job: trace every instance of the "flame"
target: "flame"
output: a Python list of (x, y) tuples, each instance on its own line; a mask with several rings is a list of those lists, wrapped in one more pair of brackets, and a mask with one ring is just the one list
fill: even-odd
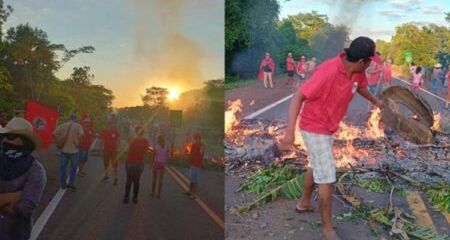
[(232, 101), (228, 101), (229, 106), (228, 107), (226, 112), (225, 113), (225, 133), (228, 133), (230, 129), (238, 123), (237, 114), (238, 112), (242, 112), (242, 103), (240, 99), (237, 99), (237, 100), (230, 102)]
[(250, 103), (250, 106), (254, 105), (255, 101), (253, 99)]
[(339, 168), (348, 168), (356, 164), (356, 160), (355, 160), (354, 156), (356, 152), (355, 148), (353, 147), (352, 142), (351, 140), (348, 140), (346, 146), (346, 147), (341, 148), (338, 154), (338, 157), (336, 163), (336, 167)]
[(344, 122), (342, 121), (339, 125), (339, 131), (336, 136), (338, 138), (336, 139), (345, 140), (352, 140), (356, 138), (360, 135), (360, 131), (357, 127), (353, 127), (348, 125)]
[(436, 131), (440, 129), (441, 125), (441, 116), (440, 112), (436, 112), (438, 113), (434, 113), (434, 122), (432, 127), (431, 128), (432, 131)]
[(371, 113), (367, 126), (366, 131), (366, 135), (367, 137), (372, 139), (376, 139), (380, 138), (385, 137), (384, 131), (382, 130), (380, 122), (381, 114), (381, 109), (377, 108), (375, 108)]

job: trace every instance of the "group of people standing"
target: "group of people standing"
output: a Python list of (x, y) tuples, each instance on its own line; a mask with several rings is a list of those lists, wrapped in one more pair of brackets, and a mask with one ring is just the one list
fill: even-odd
[[(306, 80), (311, 72), (314, 70), (316, 64), (315, 62), (315, 58), (312, 58), (311, 61), (307, 61), (306, 55), (302, 54), (300, 57), (299, 61), (295, 61), (293, 56), (291, 52), (289, 52), (286, 61), (286, 71), (288, 75), (287, 85), (294, 83), (294, 72), (298, 76), (298, 80), (295, 85), (298, 86), (300, 82)], [(272, 89), (274, 85), (275, 64), (273, 59), (270, 53), (266, 53), (259, 66), (258, 75), (258, 79), (263, 82), (265, 88), (268, 88), (268, 84)]]
[[(137, 203), (140, 185), (140, 178), (144, 169), (145, 155), (149, 156), (152, 163), (148, 166), (152, 173), (151, 196), (161, 198), (165, 168), (170, 154), (170, 149), (166, 144), (164, 135), (158, 135), (157, 143), (152, 146), (144, 135), (144, 126), (136, 126), (134, 135), (128, 137), (125, 151), (120, 151), (121, 136), (116, 126), (114, 118), (109, 119), (107, 128), (99, 133), (95, 132), (92, 119), (86, 114), (78, 121), (76, 114), (71, 114), (68, 121), (58, 126), (53, 133), (54, 142), (60, 153), (59, 181), (62, 189), (76, 191), (75, 181), (77, 175), (83, 177), (87, 175), (85, 168), (90, 152), (95, 144), (95, 139), (99, 136), (103, 157), (104, 176), (101, 181), (108, 181), (110, 167), (114, 172), (113, 186), (118, 184), (118, 173), (119, 159), (123, 157), (125, 161), (126, 175), (125, 190), (123, 202), (128, 203), (130, 199), (131, 188), (133, 187), (132, 203)], [(39, 203), (47, 182), (47, 175), (44, 166), (31, 154), (41, 146), (39, 136), (34, 132), (33, 125), (23, 117), (14, 117), (4, 125), (0, 125), (0, 240), (22, 240), (29, 239), (33, 225), (32, 213)], [(194, 199), (196, 195), (199, 170), (202, 165), (204, 154), (204, 146), (201, 140), (201, 135), (196, 133), (189, 149), (188, 160), (191, 167), (189, 171), (190, 186), (189, 191), (183, 193)], [(68, 179), (66, 177), (66, 169), (69, 164), (70, 168)]]

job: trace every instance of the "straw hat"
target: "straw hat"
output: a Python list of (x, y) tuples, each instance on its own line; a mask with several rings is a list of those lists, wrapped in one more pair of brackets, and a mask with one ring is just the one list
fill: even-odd
[(439, 63), (438, 63), (434, 65), (434, 68), (440, 68), (443, 66)]
[(18, 117), (14, 117), (9, 121), (5, 127), (0, 127), (0, 134), (5, 134), (9, 133), (12, 134), (16, 134), (27, 137), (30, 140), (34, 143), (36, 149), (40, 147), (40, 138), (34, 133), (32, 124), (28, 121), (23, 118)]

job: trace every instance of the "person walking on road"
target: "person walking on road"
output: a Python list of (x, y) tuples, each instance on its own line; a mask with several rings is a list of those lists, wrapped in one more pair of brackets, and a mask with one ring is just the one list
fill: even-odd
[[(62, 189), (68, 188), (72, 191), (76, 191), (76, 188), (74, 184), (78, 168), (79, 154), (79, 145), (84, 135), (84, 132), (82, 126), (76, 122), (77, 118), (76, 114), (71, 114), (68, 122), (64, 123), (57, 127), (53, 133), (54, 138), (57, 146), (61, 151), (60, 158), (60, 174), (59, 178)], [(70, 162), (71, 167), (69, 175), (69, 181), (66, 185), (66, 169), (69, 162)]]
[(94, 136), (95, 134), (91, 119), (90, 118), (86, 113), (82, 118), (80, 122), (81, 125), (85, 134), (84, 135), (79, 146), (80, 149), (79, 154), (80, 152), (79, 161), (79, 176), (83, 177), (87, 174), (84, 171), (84, 167), (88, 159), (90, 149), (93, 142)]
[[(302, 54), (298, 63), (297, 62), (297, 67), (296, 72), (298, 76), (300, 81), (302, 81), (306, 80), (306, 75), (308, 72), (309, 66), (307, 62), (306, 61), (306, 56)], [(297, 88), (300, 84), (300, 83), (299, 81), (297, 84)]]
[(144, 168), (144, 155), (149, 152), (149, 144), (148, 140), (144, 136), (144, 127), (138, 125), (135, 129), (136, 136), (130, 139), (127, 152), (126, 167), (126, 175), (125, 194), (123, 202), (128, 204), (131, 189), (131, 185), (133, 185), (133, 203), (137, 203), (140, 185), (140, 178)]
[(309, 81), (302, 85), (292, 99), (289, 107), (288, 122), (285, 134), (279, 145), (280, 150), (290, 149), (295, 139), (296, 122), (300, 112), (300, 128), (310, 159), (310, 166), (305, 173), (304, 191), (295, 210), (300, 213), (313, 211), (311, 200), (314, 184), (318, 184), (319, 200), (319, 205), (322, 221), (324, 239), (329, 240), (340, 239), (333, 228), (332, 219), (332, 193), (334, 188), (333, 184), (336, 180), (336, 171), (332, 148), (333, 142), (333, 135), (337, 130), (339, 124), (343, 118), (354, 95), (356, 92), (380, 108), (382, 103), (367, 90), (367, 80), (365, 72), (375, 54), (375, 42), (368, 37), (358, 37), (351, 42), (350, 47), (345, 49), (337, 56), (326, 61), (317, 67)]
[(156, 197), (159, 198), (161, 197), (161, 191), (163, 184), (164, 175), (165, 167), (170, 152), (170, 148), (166, 146), (165, 142), (165, 138), (163, 135), (159, 135), (158, 138), (158, 143), (153, 149), (153, 168), (152, 173), (153, 177), (152, 184), (152, 189), (151, 196), (154, 196), (155, 192), (155, 188), (157, 193)]
[(202, 163), (204, 156), (204, 146), (201, 140), (201, 136), (198, 132), (194, 136), (194, 142), (192, 143), (189, 155), (189, 162), (190, 166), (189, 173), (190, 186), (188, 191), (183, 194), (189, 195), (192, 199), (195, 199), (197, 193), (198, 185), (198, 177), (199, 171), (202, 165)]
[(431, 79), (432, 87), (432, 92), (436, 95), (438, 94), (439, 82), (440, 79), (442, 74), (441, 63), (440, 65), (439, 63), (434, 65), (432, 80)]
[(293, 57), (291, 52), (289, 52), (287, 57), (286, 60), (286, 69), (288, 77), (288, 79), (286, 84), (288, 85), (292, 83), (294, 79), (293, 80), (294, 75), (294, 71), (296, 66), (295, 65), (295, 61)]
[(392, 85), (392, 69), (391, 67), (392, 61), (391, 59), (387, 59), (384, 63), (384, 84), (388, 87)]
[(5, 240), (25, 240), (30, 238), (33, 221), (32, 217), (35, 209), (38, 205), (46, 185), (47, 179), (46, 173), (42, 164), (31, 155), (34, 150), (40, 147), (39, 137), (33, 131), (32, 124), (23, 118), (13, 118), (7, 123), (5, 127), (0, 127), (0, 133), (2, 137), (0, 144), (0, 239)]
[(368, 89), (371, 93), (371, 94), (376, 96), (379, 94), (381, 82), (381, 78), (384, 71), (383, 66), (381, 63), (381, 60), (378, 53), (375, 53), (375, 56), (371, 62), (369, 67), (366, 72), (367, 76), (368, 84)]
[(109, 120), (107, 129), (103, 130), (100, 134), (102, 141), (103, 156), (104, 168), (104, 174), (103, 181), (107, 181), (109, 178), (109, 169), (111, 165), (114, 172), (114, 180), (113, 185), (117, 185), (118, 177), (118, 152), (120, 140), (120, 135), (118, 130), (116, 127), (114, 120)]
[(267, 81), (269, 81), (270, 88), (273, 88), (273, 77), (275, 70), (275, 65), (274, 61), (271, 56), (270, 53), (266, 53), (265, 56), (261, 62), (259, 67), (258, 78), (261, 81), (263, 81), (265, 89), (266, 87), (267, 89)]
[(417, 94), (419, 93), (420, 85), (424, 84), (423, 83), (423, 81), (422, 68), (419, 66), (418, 66), (415, 71), (413, 75), (412, 90)]

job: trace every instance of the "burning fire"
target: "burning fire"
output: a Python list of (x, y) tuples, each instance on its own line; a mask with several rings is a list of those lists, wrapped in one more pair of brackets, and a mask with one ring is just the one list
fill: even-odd
[(342, 121), (339, 125), (339, 130), (336, 136), (337, 139), (344, 140), (352, 140), (356, 138), (360, 135), (360, 131), (357, 127), (353, 127), (348, 125), (344, 122)]
[(236, 116), (238, 112), (242, 112), (242, 103), (240, 99), (237, 99), (237, 100), (230, 102), (232, 101), (227, 102), (229, 103), (229, 105), (226, 112), (225, 113), (225, 133), (228, 133), (232, 127), (238, 124), (237, 116)]
[(433, 126), (431, 128), (432, 131), (436, 131), (440, 129), (441, 125), (441, 115), (439, 111), (438, 113), (434, 113), (434, 119)]
[(385, 137), (384, 131), (382, 129), (380, 125), (381, 111), (381, 109), (377, 108), (375, 108), (372, 112), (369, 118), (369, 120), (367, 125), (366, 134), (367, 137), (372, 139), (376, 139), (380, 138)]

